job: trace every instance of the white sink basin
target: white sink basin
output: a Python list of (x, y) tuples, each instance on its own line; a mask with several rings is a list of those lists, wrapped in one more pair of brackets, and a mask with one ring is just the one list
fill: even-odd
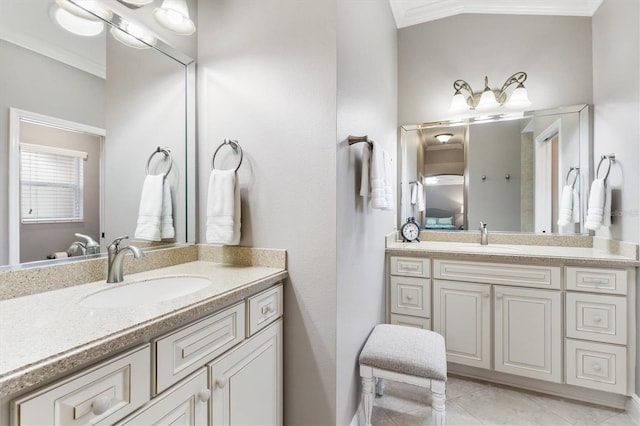
[(80, 306), (91, 308), (111, 308), (126, 307), (156, 303), (173, 299), (185, 296), (206, 288), (213, 284), (210, 280), (204, 277), (196, 276), (168, 276), (164, 277), (151, 278), (115, 286), (111, 288), (97, 292), (83, 298), (80, 302)]
[(464, 245), (456, 246), (454, 250), (457, 251), (467, 251), (481, 253), (509, 253), (522, 251), (516, 247), (497, 245), (490, 245), (470, 244)]

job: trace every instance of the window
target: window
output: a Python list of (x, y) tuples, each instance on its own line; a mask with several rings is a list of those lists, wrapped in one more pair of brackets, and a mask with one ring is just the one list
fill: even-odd
[(87, 157), (87, 153), (47, 146), (20, 143), (20, 191), (21, 219), (22, 223), (49, 222), (75, 222), (83, 220), (83, 169), (84, 161)]

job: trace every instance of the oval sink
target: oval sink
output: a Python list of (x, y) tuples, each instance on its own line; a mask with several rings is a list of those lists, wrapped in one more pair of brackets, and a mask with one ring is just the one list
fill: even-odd
[(80, 305), (84, 307), (95, 308), (110, 308), (127, 307), (145, 304), (151, 304), (169, 300), (185, 296), (194, 293), (213, 284), (208, 278), (197, 276), (169, 276), (161, 277), (151, 278), (115, 286), (111, 288), (97, 292), (85, 297), (80, 301)]
[(519, 252), (520, 249), (513, 247), (508, 246), (492, 245), (468, 244), (470, 245), (465, 245), (457, 246), (454, 250), (463, 251), (471, 251), (481, 253), (486, 253), (488, 252), (493, 253), (500, 253)]

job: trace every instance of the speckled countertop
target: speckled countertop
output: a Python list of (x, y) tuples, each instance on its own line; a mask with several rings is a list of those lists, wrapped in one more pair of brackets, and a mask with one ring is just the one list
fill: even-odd
[(262, 266), (241, 266), (199, 260), (126, 276), (122, 285), (147, 278), (171, 275), (195, 275), (210, 278), (212, 285), (191, 294), (167, 301), (152, 304), (118, 308), (84, 308), (79, 303), (84, 297), (115, 285), (101, 281), (0, 301), (0, 398), (9, 395), (31, 386), (60, 376), (82, 365), (89, 364), (137, 343), (141, 343), (206, 314), (230, 305), (271, 286), (287, 277), (286, 269)]
[[(503, 237), (500, 243), (483, 246), (476, 242), (470, 242), (468, 235), (461, 241), (437, 241), (426, 239), (419, 242), (411, 242), (407, 243), (395, 240), (396, 234), (391, 234), (387, 237), (386, 250), (388, 254), (406, 256), (426, 255), (434, 257), (445, 257), (450, 259), (490, 261), (579, 265), (614, 267), (636, 267), (640, 266), (638, 259), (638, 248), (636, 244), (626, 243), (618, 243), (623, 247), (616, 247), (614, 251), (606, 242), (596, 240), (589, 237), (565, 237), (547, 241), (539, 239), (529, 241), (525, 238), (512, 237), (514, 243), (508, 245), (509, 237)], [(547, 242), (552, 244), (542, 244)]]

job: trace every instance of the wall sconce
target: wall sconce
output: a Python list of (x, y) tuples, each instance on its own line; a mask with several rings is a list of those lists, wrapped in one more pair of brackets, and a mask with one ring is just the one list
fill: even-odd
[(112, 15), (110, 11), (106, 10), (98, 5), (96, 1), (85, 1), (84, 6), (93, 13), (90, 13), (67, 0), (56, 0), (50, 10), (50, 16), (54, 22), (64, 29), (74, 34), (86, 37), (98, 36), (104, 29), (104, 23), (96, 16), (99, 16), (104, 19), (109, 19)]
[(129, 47), (139, 49), (146, 49), (157, 44), (157, 38), (151, 34), (150, 34), (143, 28), (133, 23), (123, 20), (121, 23), (121, 28), (115, 27), (111, 27), (110, 33), (116, 40)]
[(164, 27), (178, 34), (185, 35), (189, 35), (195, 33), (195, 26), (192, 20), (190, 19), (186, 0), (164, 0), (159, 8), (154, 9), (152, 13), (157, 22)]
[[(521, 108), (531, 105), (526, 89), (523, 84), (527, 77), (526, 72), (517, 72), (507, 79), (500, 90), (491, 89), (488, 84), (488, 77), (485, 75), (485, 86), (482, 92), (474, 92), (468, 83), (463, 80), (456, 80), (453, 84), (455, 91), (449, 111), (453, 113), (470, 110), (486, 110), (499, 107), (503, 105), (510, 108)], [(506, 90), (512, 85), (517, 85), (507, 102), (507, 95)], [(466, 97), (460, 91), (464, 89), (470, 94)]]
[(450, 133), (442, 133), (444, 134), (439, 134), (435, 135), (435, 138), (440, 142), (444, 144), (448, 142), (451, 138), (454, 135)]

